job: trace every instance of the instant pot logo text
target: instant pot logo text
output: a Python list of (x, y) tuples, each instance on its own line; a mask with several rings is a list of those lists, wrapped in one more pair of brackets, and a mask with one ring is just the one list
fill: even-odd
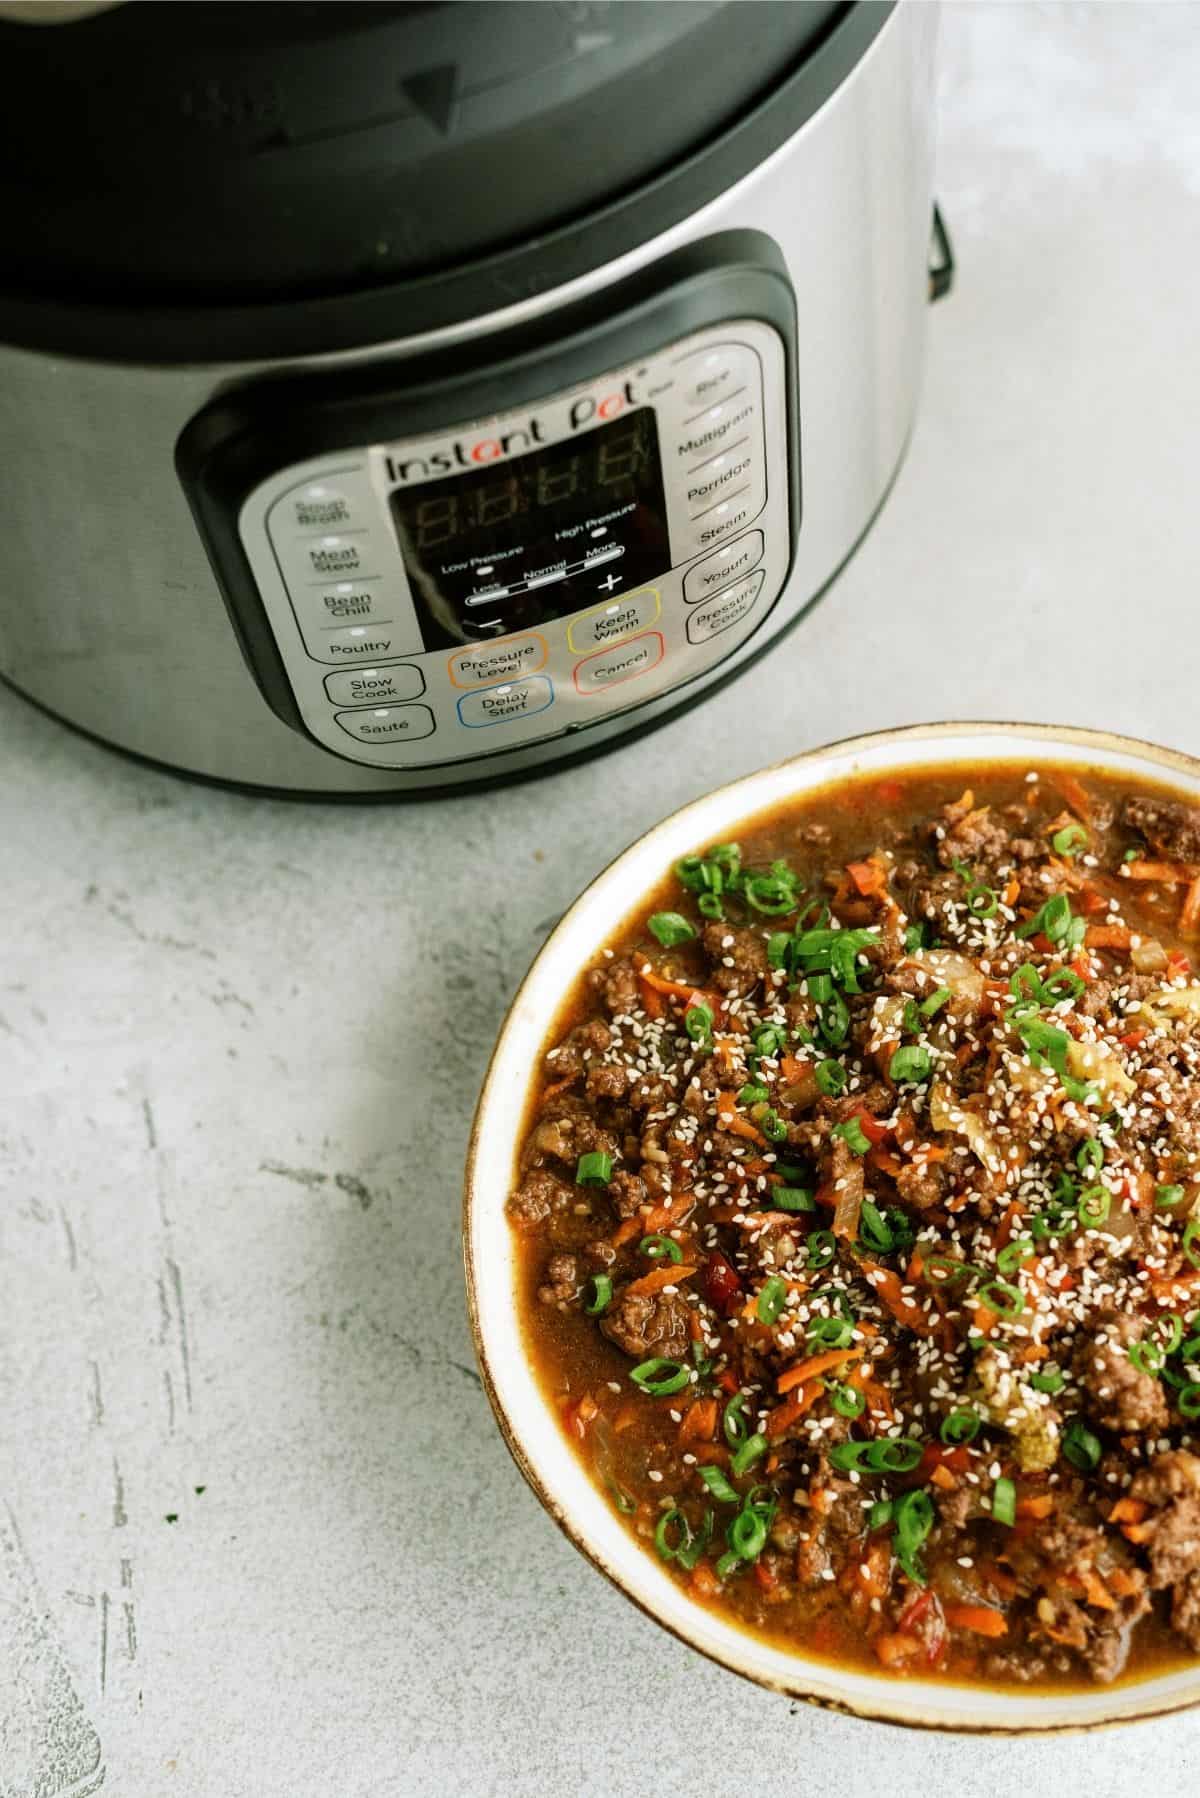
[[(475, 439), (457, 439), (446, 447), (429, 451), (422, 455), (400, 458), (388, 451), (384, 457), (388, 478), (397, 484), (424, 481), (464, 469), (478, 468), (518, 455), (549, 441), (543, 420), (534, 414), (520, 427)], [(581, 394), (566, 407), (565, 418), (568, 432), (573, 433), (617, 417), (627, 406), (636, 404), (632, 382), (627, 380), (619, 387), (605, 394)]]

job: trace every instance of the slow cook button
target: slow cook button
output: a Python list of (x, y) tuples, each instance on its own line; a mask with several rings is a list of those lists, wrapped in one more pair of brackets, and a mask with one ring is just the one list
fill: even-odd
[(752, 352), (738, 345), (718, 345), (689, 357), (681, 367), (685, 384), (681, 401), (688, 412), (702, 410), (718, 402), (728, 400), (756, 375)]
[(470, 688), (528, 676), (545, 665), (548, 653), (546, 639), (538, 632), (526, 636), (488, 644), (457, 652), (448, 659), (451, 682), (459, 688)]
[(336, 705), (358, 707), (406, 701), (419, 697), (424, 690), (424, 679), (419, 668), (412, 665), (402, 665), (389, 668), (368, 668), (336, 672), (325, 677), (324, 684), (330, 701)]
[(685, 601), (691, 605), (715, 593), (756, 567), (764, 552), (764, 539), (761, 531), (755, 530), (726, 545), (687, 571), (683, 587)]
[(738, 583), (726, 589), (687, 616), (687, 634), (689, 642), (696, 644), (705, 642), (740, 622), (754, 606), (765, 577), (765, 570), (759, 570)]
[(366, 743), (420, 740), (434, 734), (435, 722), (431, 709), (423, 704), (335, 713), (336, 721), (349, 736)]
[(659, 632), (652, 631), (621, 645), (585, 659), (575, 667), (574, 682), (579, 694), (590, 695), (645, 673), (658, 664), (664, 656), (664, 640)]
[(660, 611), (660, 596), (657, 589), (648, 588), (582, 614), (572, 621), (568, 629), (568, 646), (575, 652), (595, 649), (621, 640), (645, 629), (658, 618)]
[(404, 643), (396, 632), (383, 628), (366, 625), (355, 625), (344, 629), (321, 632), (306, 637), (306, 646), (311, 657), (319, 661), (334, 664), (388, 660), (414, 651), (411, 641)]
[(472, 728), (496, 725), (520, 720), (545, 710), (554, 702), (552, 682), (545, 676), (536, 676), (468, 693), (458, 700), (457, 710), (462, 725)]

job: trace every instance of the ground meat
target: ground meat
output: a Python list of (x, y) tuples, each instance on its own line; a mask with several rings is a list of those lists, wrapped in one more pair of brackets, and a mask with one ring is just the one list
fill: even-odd
[(509, 1217), (522, 1228), (532, 1229), (552, 1214), (564, 1210), (572, 1199), (573, 1189), (547, 1170), (536, 1168), (527, 1173), (521, 1184), (508, 1201), (507, 1209)]
[(950, 907), (962, 904), (964, 889), (962, 879), (952, 871), (917, 880), (911, 891), (907, 908), (914, 917), (939, 925), (945, 924)]
[(911, 1208), (919, 1211), (928, 1209), (941, 1203), (945, 1189), (945, 1176), (941, 1163), (907, 1163), (901, 1169), (896, 1178), (897, 1191), (902, 1201)]
[(625, 1219), (635, 1215), (648, 1201), (646, 1185), (641, 1177), (623, 1170), (614, 1172), (607, 1188), (608, 1193), (619, 1218)]
[(1159, 1381), (1135, 1366), (1127, 1352), (1130, 1345), (1140, 1340), (1144, 1333), (1143, 1320), (1110, 1309), (1101, 1313), (1096, 1322), (1097, 1335), (1081, 1344), (1076, 1356), (1076, 1373), (1085, 1389), (1085, 1408), (1089, 1416), (1103, 1427), (1120, 1432), (1164, 1430), (1168, 1421), (1168, 1412)]
[(672, 1095), (672, 1088), (669, 1082), (661, 1078), (647, 1075), (635, 1079), (628, 1092), (628, 1102), (635, 1112), (661, 1109)]
[(592, 1117), (584, 1115), (545, 1119), (536, 1126), (531, 1136), (529, 1147), (536, 1155), (554, 1157), (574, 1167), (582, 1154), (595, 1152), (607, 1154), (614, 1159), (619, 1156), (621, 1145), (613, 1134), (596, 1123)]
[(590, 1067), (586, 1075), (585, 1089), (589, 1099), (606, 1099), (615, 1100), (624, 1096), (628, 1082), (628, 1075), (625, 1068), (618, 1064), (599, 1063)]
[(594, 1268), (603, 1269), (611, 1267), (618, 1259), (618, 1252), (608, 1240), (598, 1239), (586, 1244), (584, 1252), (589, 1264)]
[(1171, 1615), (1172, 1626), (1194, 1653), (1200, 1654), (1200, 1571), (1193, 1571), (1175, 1586)]
[(769, 973), (766, 942), (763, 936), (751, 929), (737, 929), (723, 922), (714, 922), (705, 926), (702, 937), (703, 947), (712, 964), (711, 984), (724, 993), (747, 993)]
[(1128, 826), (1141, 832), (1147, 839), (1157, 856), (1191, 863), (1200, 861), (1200, 809), (1173, 800), (1145, 797), (1126, 798), (1122, 808), (1122, 820)]
[(1131, 1496), (1153, 1506), (1153, 1515), (1146, 1520), (1151, 1532), (1145, 1545), (1149, 1563), (1151, 1585), (1160, 1589), (1189, 1579), (1200, 1570), (1200, 1458), (1185, 1450), (1175, 1450), (1158, 1455), (1148, 1468), (1140, 1470), (1130, 1486)]
[(973, 867), (984, 865), (995, 867), (1002, 861), (1012, 859), (1011, 840), (1009, 829), (984, 806), (968, 812), (949, 827), (937, 842), (936, 852), (942, 865), (949, 868), (956, 863), (965, 863)]
[(575, 1255), (559, 1252), (551, 1257), (546, 1267), (546, 1281), (539, 1287), (538, 1296), (540, 1302), (547, 1305), (562, 1305), (577, 1296), (580, 1286), (578, 1264)]
[(627, 958), (618, 958), (591, 972), (589, 982), (601, 995), (609, 1016), (628, 1016), (640, 1007), (640, 986), (632, 961)]
[(612, 1042), (612, 1031), (600, 1019), (593, 1019), (573, 1029), (562, 1043), (549, 1051), (545, 1059), (546, 1071), (556, 1080), (580, 1074), (589, 1060), (602, 1054)]
[(615, 1297), (612, 1305), (599, 1322), (602, 1332), (627, 1354), (639, 1360), (657, 1356), (678, 1360), (686, 1356), (689, 1346), (688, 1307), (682, 1296), (661, 1292), (650, 1294), (630, 1294), (627, 1289)]

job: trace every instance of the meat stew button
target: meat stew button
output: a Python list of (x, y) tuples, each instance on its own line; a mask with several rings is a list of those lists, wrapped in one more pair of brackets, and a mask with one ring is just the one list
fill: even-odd
[(725, 589), (690, 614), (687, 619), (687, 635), (690, 642), (695, 644), (704, 642), (737, 624), (753, 609), (765, 577), (765, 571), (761, 569), (733, 585)]
[(363, 742), (414, 741), (433, 735), (435, 722), (431, 709), (423, 704), (335, 713), (336, 721), (347, 734)]
[(753, 530), (724, 546), (687, 570), (684, 581), (684, 598), (689, 605), (715, 593), (756, 567), (764, 554), (764, 539), (761, 530)]
[(574, 682), (578, 693), (586, 695), (596, 693), (649, 671), (664, 658), (664, 640), (660, 632), (652, 631), (600, 653), (586, 658), (577, 665), (574, 672)]

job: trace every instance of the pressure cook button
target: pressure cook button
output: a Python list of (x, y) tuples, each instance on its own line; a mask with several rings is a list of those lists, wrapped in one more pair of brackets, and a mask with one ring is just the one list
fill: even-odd
[(426, 705), (411, 705), (335, 713), (336, 721), (347, 734), (361, 742), (414, 741), (433, 735), (436, 727), (433, 713)]
[(456, 652), (449, 659), (449, 672), (452, 683), (459, 688), (469, 688), (527, 676), (545, 665), (548, 653), (546, 640), (540, 633), (534, 632), (526, 636), (489, 643)]
[(324, 685), (330, 701), (335, 705), (359, 707), (411, 700), (420, 696), (426, 686), (420, 668), (409, 664), (385, 668), (372, 667), (338, 672), (325, 676)]
[(713, 597), (687, 616), (687, 634), (689, 642), (696, 644), (703, 643), (739, 623), (753, 609), (765, 578), (765, 571), (760, 569)]
[(590, 695), (648, 672), (663, 659), (665, 647), (661, 633), (653, 630), (622, 645), (584, 659), (574, 669), (574, 685), (580, 694)]
[(738, 345), (717, 345), (687, 358), (681, 369), (685, 384), (682, 395), (682, 403), (687, 412), (699, 412), (720, 401), (727, 401), (739, 390), (758, 380), (752, 352)]
[(313, 659), (331, 664), (358, 663), (393, 659), (412, 652), (412, 641), (403, 642), (397, 632), (378, 626), (356, 625), (344, 629), (327, 631), (306, 637), (306, 648)]
[(539, 675), (464, 694), (456, 706), (462, 725), (472, 728), (496, 725), (520, 720), (545, 710), (553, 703), (554, 695), (551, 681), (546, 676)]
[(733, 542), (729, 543), (688, 570), (684, 579), (684, 599), (689, 604), (694, 604), (718, 591), (756, 567), (764, 552), (764, 539), (761, 531), (755, 529)]
[(661, 609), (659, 591), (649, 587), (575, 617), (568, 628), (568, 646), (575, 652), (594, 649), (616, 642), (643, 630), (656, 621)]

